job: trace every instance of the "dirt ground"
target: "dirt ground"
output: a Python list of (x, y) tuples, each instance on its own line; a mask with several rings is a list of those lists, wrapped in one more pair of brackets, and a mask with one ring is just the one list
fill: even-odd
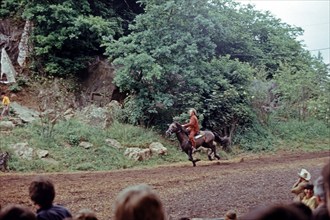
[[(164, 204), (169, 219), (178, 219), (182, 217), (209, 218), (222, 217), (227, 210), (233, 209), (241, 216), (254, 206), (278, 203), (289, 203), (292, 199), (290, 189), (297, 178), (297, 174), (301, 168), (305, 168), (311, 172), (313, 181), (317, 178), (324, 164), (330, 160), (330, 151), (324, 152), (302, 153), (280, 153), (264, 156), (241, 156), (232, 160), (208, 161), (200, 161), (196, 167), (192, 167), (191, 163), (187, 162), (148, 169), (132, 169), (104, 172), (59, 173), (47, 174), (54, 182), (57, 193), (55, 203), (61, 204), (69, 208), (74, 215), (82, 208), (89, 208), (95, 211), (100, 220), (113, 219), (113, 206), (115, 198), (122, 189), (128, 186), (143, 183), (151, 185), (158, 193)], [(9, 204), (23, 204), (33, 208), (32, 204), (28, 197), (27, 189), (32, 179), (37, 175), (45, 175), (39, 174), (0, 173), (0, 205), (5, 206)]]

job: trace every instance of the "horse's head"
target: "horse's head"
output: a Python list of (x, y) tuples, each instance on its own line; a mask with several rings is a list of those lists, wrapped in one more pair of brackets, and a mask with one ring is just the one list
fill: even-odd
[(169, 125), (169, 127), (166, 132), (167, 135), (172, 135), (170, 134), (176, 133), (180, 131), (182, 131), (182, 127), (179, 123), (175, 122), (173, 122), (173, 123)]

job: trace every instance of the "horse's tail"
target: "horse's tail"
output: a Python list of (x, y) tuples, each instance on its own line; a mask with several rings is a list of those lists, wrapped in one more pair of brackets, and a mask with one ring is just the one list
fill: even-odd
[(213, 132), (215, 137), (215, 141), (221, 145), (225, 151), (229, 151), (229, 146), (230, 148), (231, 142), (230, 137), (227, 136), (221, 137), (217, 132)]

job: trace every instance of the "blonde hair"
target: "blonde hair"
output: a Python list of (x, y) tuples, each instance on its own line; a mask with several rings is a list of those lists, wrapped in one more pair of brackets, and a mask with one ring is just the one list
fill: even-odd
[(190, 114), (192, 111), (197, 117), (197, 113), (196, 109), (192, 108), (190, 109), (189, 109), (188, 113)]
[(132, 186), (125, 189), (119, 194), (116, 200), (115, 205), (115, 220), (165, 220), (165, 214), (163, 206), (161, 201), (157, 195), (149, 186), (145, 184), (140, 185)]
[(81, 209), (75, 217), (74, 220), (98, 220), (95, 213), (92, 210), (88, 209)]

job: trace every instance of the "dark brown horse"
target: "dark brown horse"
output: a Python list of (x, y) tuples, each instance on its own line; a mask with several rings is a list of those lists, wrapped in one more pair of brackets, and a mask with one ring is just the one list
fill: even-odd
[[(180, 146), (183, 152), (184, 151), (188, 156), (190, 161), (192, 161), (194, 167), (195, 165), (196, 167), (196, 162), (200, 161), (198, 160), (200, 159), (193, 159), (192, 154), (192, 146), (190, 141), (189, 138), (187, 130), (180, 124), (177, 122), (173, 122), (173, 123), (169, 125), (169, 127), (166, 132), (167, 136), (168, 135), (175, 133), (180, 143)], [(211, 150), (212, 151), (208, 153), (208, 156), (209, 160), (213, 160), (211, 156), (213, 152), (215, 158), (216, 157), (219, 161), (220, 157), (216, 152), (216, 147), (213, 142), (218, 141), (220, 137), (216, 138), (216, 134), (210, 131), (202, 131), (200, 132), (204, 134), (203, 135), (195, 140), (196, 142), (196, 148), (198, 148), (202, 146), (206, 148), (210, 148)], [(201, 135), (197, 135), (196, 137), (200, 136)]]

